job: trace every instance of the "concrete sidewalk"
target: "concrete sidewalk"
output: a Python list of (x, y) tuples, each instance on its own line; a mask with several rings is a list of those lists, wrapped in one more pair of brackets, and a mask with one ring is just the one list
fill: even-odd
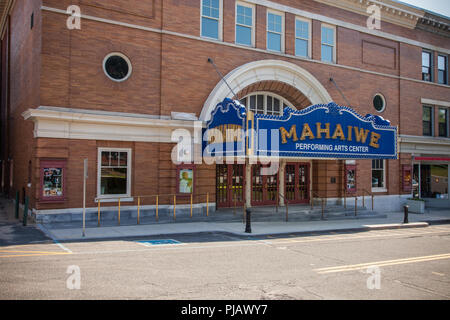
[(430, 210), (424, 214), (409, 214), (409, 224), (403, 224), (403, 212), (398, 212), (386, 213), (387, 218), (342, 220), (308, 221), (282, 222), (284, 221), (253, 222), (251, 226), (252, 228), (252, 234), (245, 233), (245, 225), (241, 222), (176, 222), (144, 225), (124, 226), (92, 227), (86, 228), (86, 234), (84, 238), (82, 235), (82, 224), (76, 225), (70, 228), (66, 227), (60, 227), (56, 224), (37, 224), (39, 228), (55, 241), (63, 241), (103, 239), (164, 235), (193, 233), (206, 232), (223, 232), (243, 236), (257, 236), (273, 234), (303, 233), (333, 231), (353, 230), (358, 231), (380, 229), (387, 229), (421, 227), (426, 227), (431, 223), (450, 223), (450, 210), (440, 210)]

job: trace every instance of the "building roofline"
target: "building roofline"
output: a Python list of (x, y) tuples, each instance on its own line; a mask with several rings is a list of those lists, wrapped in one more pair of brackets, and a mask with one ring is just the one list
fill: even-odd
[(399, 3), (399, 4), (410, 7), (415, 9), (424, 11), (426, 13), (445, 19), (450, 21), (450, 16), (447, 16), (427, 9), (410, 4), (402, 1), (396, 0), (390, 0), (393, 2)]

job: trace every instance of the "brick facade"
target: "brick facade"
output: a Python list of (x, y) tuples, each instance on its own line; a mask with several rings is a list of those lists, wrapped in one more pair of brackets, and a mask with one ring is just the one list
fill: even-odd
[[(255, 4), (255, 48), (235, 46), (235, 1), (223, 0), (223, 41), (211, 41), (200, 38), (200, 0), (103, 1), (91, 0), (51, 0), (33, 1), (17, 0), (9, 16), (10, 26), (2, 39), (2, 74), (7, 74), (5, 66), (10, 65), (9, 78), (2, 77), (2, 160), (13, 159), (13, 187), (9, 188), (9, 164), (4, 169), (5, 190), (12, 197), (17, 190), (31, 196), (31, 206), (37, 210), (79, 208), (82, 200), (82, 159), (89, 158), (88, 207), (96, 207), (94, 199), (97, 195), (97, 151), (99, 147), (123, 147), (132, 149), (132, 195), (171, 194), (176, 193), (176, 166), (169, 160), (174, 144), (154, 142), (35, 138), (33, 122), (22, 117), (24, 111), (42, 106), (135, 114), (170, 118), (172, 112), (192, 113), (199, 117), (206, 99), (221, 80), (207, 60), (211, 57), (224, 75), (249, 62), (268, 59), (285, 61), (305, 69), (319, 81), (336, 103), (346, 106), (347, 102), (329, 78), (334, 79), (352, 108), (362, 115), (373, 113), (372, 99), (376, 93), (382, 93), (387, 102), (386, 110), (380, 115), (399, 128), (401, 135), (422, 136), (422, 97), (450, 102), (450, 87), (421, 81), (421, 46), (414, 44), (419, 42), (450, 51), (448, 38), (422, 30), (406, 28), (386, 22), (382, 23), (382, 32), (405, 40), (397, 41), (340, 25), (336, 25), (336, 64), (321, 63), (321, 22), (313, 17), (319, 15), (364, 28), (368, 17), (313, 1), (279, 0), (272, 2), (311, 13), (311, 31), (312, 60), (295, 57), (295, 13), (285, 12), (285, 53), (277, 54), (266, 51), (266, 25), (267, 7)], [(40, 163), (41, 159), (65, 159), (67, 163), (67, 184), (70, 189), (66, 201), (55, 203), (40, 202)], [(340, 198), (344, 185), (344, 161), (312, 160), (312, 190), (322, 197)], [(300, 109), (310, 103), (304, 94), (293, 86), (273, 80), (256, 83), (239, 91), (238, 97), (257, 91), (269, 91), (284, 97)], [(111, 52), (120, 52), (130, 59), (133, 70), (129, 80), (115, 83), (105, 76), (102, 66), (104, 57)], [(386, 191), (376, 195), (393, 195), (406, 194), (401, 188), (401, 166), (412, 162), (411, 153), (401, 153), (398, 160), (387, 160)], [(198, 196), (209, 193), (214, 202), (216, 184), (215, 167), (203, 164), (197, 167), (195, 192)], [(66, 7), (79, 4), (83, 15), (108, 20), (82, 19), (81, 30), (69, 30), (66, 26)], [(357, 182), (359, 190), (371, 190), (371, 160), (357, 160)], [(34, 28), (30, 29), (30, 16), (34, 12)], [(28, 175), (31, 160), (32, 180)]]

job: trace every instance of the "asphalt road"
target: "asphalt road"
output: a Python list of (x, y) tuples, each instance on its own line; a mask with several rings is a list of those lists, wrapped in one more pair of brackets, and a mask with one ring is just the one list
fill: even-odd
[[(284, 235), (249, 238), (217, 233), (194, 234), (165, 237), (60, 243), (56, 243), (44, 237), (31, 244), (25, 244), (23, 236), (14, 244), (14, 238), (0, 244), (0, 299), (246, 299), (450, 299), (450, 225), (437, 225), (424, 228), (373, 231), (354, 233), (328, 233), (304, 235)], [(143, 243), (139, 240), (173, 239), (178, 242)]]

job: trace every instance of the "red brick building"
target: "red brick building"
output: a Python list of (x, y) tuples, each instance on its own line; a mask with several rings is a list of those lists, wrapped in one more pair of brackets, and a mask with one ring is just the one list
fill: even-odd
[[(175, 143), (171, 139), (173, 130), (184, 129), (193, 132), (196, 121), (207, 122), (215, 106), (226, 97), (239, 99), (255, 112), (274, 114), (282, 112), (283, 106), (301, 109), (314, 104), (333, 102), (351, 107), (362, 115), (370, 113), (382, 116), (399, 129), (399, 160), (282, 159), (279, 174), (273, 177), (259, 177), (257, 170), (252, 173), (252, 192), (260, 191), (261, 197), (252, 195), (252, 205), (274, 204), (276, 192), (284, 194), (294, 203), (308, 203), (315, 198), (324, 197), (330, 202), (340, 201), (346, 189), (350, 196), (374, 193), (376, 210), (397, 210), (412, 193), (448, 207), (450, 146), (449, 123), (450, 93), (448, 71), (450, 44), (449, 18), (391, 0), (304, 0), (243, 1), (225, 0), (110, 0), (1, 0), (1, 190), (12, 198), (19, 192), (21, 202), (28, 195), (31, 209), (38, 215), (57, 213), (79, 213), (82, 206), (83, 159), (88, 159), (87, 206), (95, 212), (98, 197), (114, 206), (117, 196), (123, 196), (122, 205), (132, 207), (137, 206), (137, 195), (161, 195), (161, 203), (171, 204), (171, 195), (179, 193), (180, 168), (170, 160)], [(243, 190), (243, 168), (239, 166), (196, 164), (192, 172), (195, 203), (206, 206), (206, 193), (209, 202), (220, 207), (232, 206), (232, 190)], [(368, 5), (376, 5), (380, 12), (381, 28), (369, 28), (370, 16)], [(221, 80), (208, 58), (212, 59), (235, 93)], [(155, 200), (149, 198), (143, 205), (153, 207)], [(189, 201), (180, 197), (181, 204)], [(80, 9), (81, 19), (75, 13)]]

